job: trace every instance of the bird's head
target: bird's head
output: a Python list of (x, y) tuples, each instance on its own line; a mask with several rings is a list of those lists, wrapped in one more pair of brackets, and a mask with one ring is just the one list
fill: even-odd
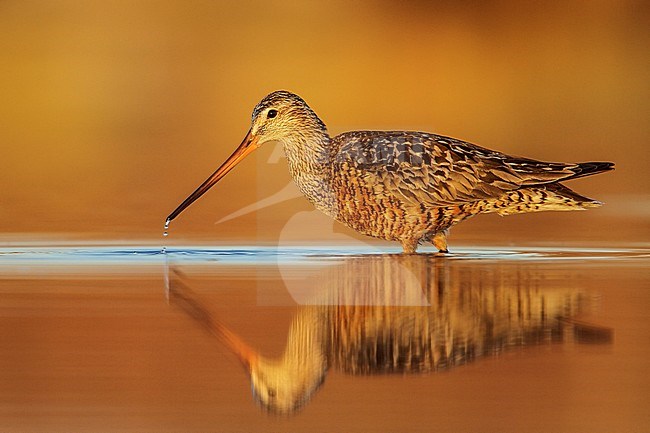
[(250, 134), (256, 142), (258, 146), (271, 141), (283, 141), (296, 135), (300, 136), (313, 129), (324, 130), (325, 126), (303, 99), (299, 96), (290, 92), (281, 90), (271, 93), (261, 100), (253, 110)]
[(309, 141), (311, 135), (326, 135), (326, 129), (324, 124), (302, 98), (290, 92), (281, 90), (269, 94), (256, 105), (252, 113), (251, 128), (241, 143), (224, 163), (168, 216), (166, 226), (186, 208), (199, 198), (228, 173), (248, 155), (265, 143), (274, 141), (291, 142)]

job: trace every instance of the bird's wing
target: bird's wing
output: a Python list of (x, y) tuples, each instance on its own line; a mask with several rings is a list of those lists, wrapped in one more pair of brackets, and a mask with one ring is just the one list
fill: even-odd
[(442, 206), (499, 197), (505, 192), (518, 189), (524, 186), (550, 183), (577, 176), (580, 168), (579, 164), (550, 163), (510, 156), (449, 137), (417, 132), (355, 131), (338, 136), (333, 140), (338, 145), (333, 151), (334, 169), (345, 169), (344, 165), (350, 166), (366, 174), (369, 181), (383, 183), (387, 190), (409, 202), (434, 206)]

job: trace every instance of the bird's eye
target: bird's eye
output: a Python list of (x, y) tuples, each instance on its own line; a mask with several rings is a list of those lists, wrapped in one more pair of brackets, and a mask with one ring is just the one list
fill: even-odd
[(277, 113), (278, 113), (277, 110), (273, 109), (272, 109), (268, 111), (267, 116), (268, 118), (272, 118), (276, 117)]

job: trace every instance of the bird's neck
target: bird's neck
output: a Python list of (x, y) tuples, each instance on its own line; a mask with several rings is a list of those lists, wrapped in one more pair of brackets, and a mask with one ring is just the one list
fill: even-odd
[(331, 186), (332, 161), (331, 138), (325, 129), (314, 129), (300, 132), (286, 137), (282, 142), (285, 154), (287, 158), (290, 173), (294, 181), (302, 193), (320, 210), (331, 216), (336, 216), (335, 196)]

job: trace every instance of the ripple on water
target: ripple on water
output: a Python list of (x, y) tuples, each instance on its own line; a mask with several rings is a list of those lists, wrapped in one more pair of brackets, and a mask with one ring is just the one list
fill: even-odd
[[(8, 247), (0, 248), (0, 269), (20, 264), (29, 265), (65, 265), (74, 266), (110, 264), (131, 265), (148, 265), (161, 264), (166, 258), (177, 263), (227, 263), (248, 264), (257, 266), (277, 262), (314, 262), (340, 259), (345, 257), (375, 254), (395, 254), (400, 252), (396, 249), (363, 247), (274, 247), (245, 247), (239, 246), (223, 247), (180, 246), (163, 249), (159, 247), (143, 246), (122, 247), (108, 246), (78, 247)], [(580, 260), (584, 261), (597, 260), (629, 260), (650, 258), (650, 250), (645, 248), (586, 248), (582, 247), (566, 248), (540, 247), (458, 247), (452, 254), (444, 255), (447, 260), (563, 261)], [(423, 254), (435, 254), (434, 250), (422, 249)]]

